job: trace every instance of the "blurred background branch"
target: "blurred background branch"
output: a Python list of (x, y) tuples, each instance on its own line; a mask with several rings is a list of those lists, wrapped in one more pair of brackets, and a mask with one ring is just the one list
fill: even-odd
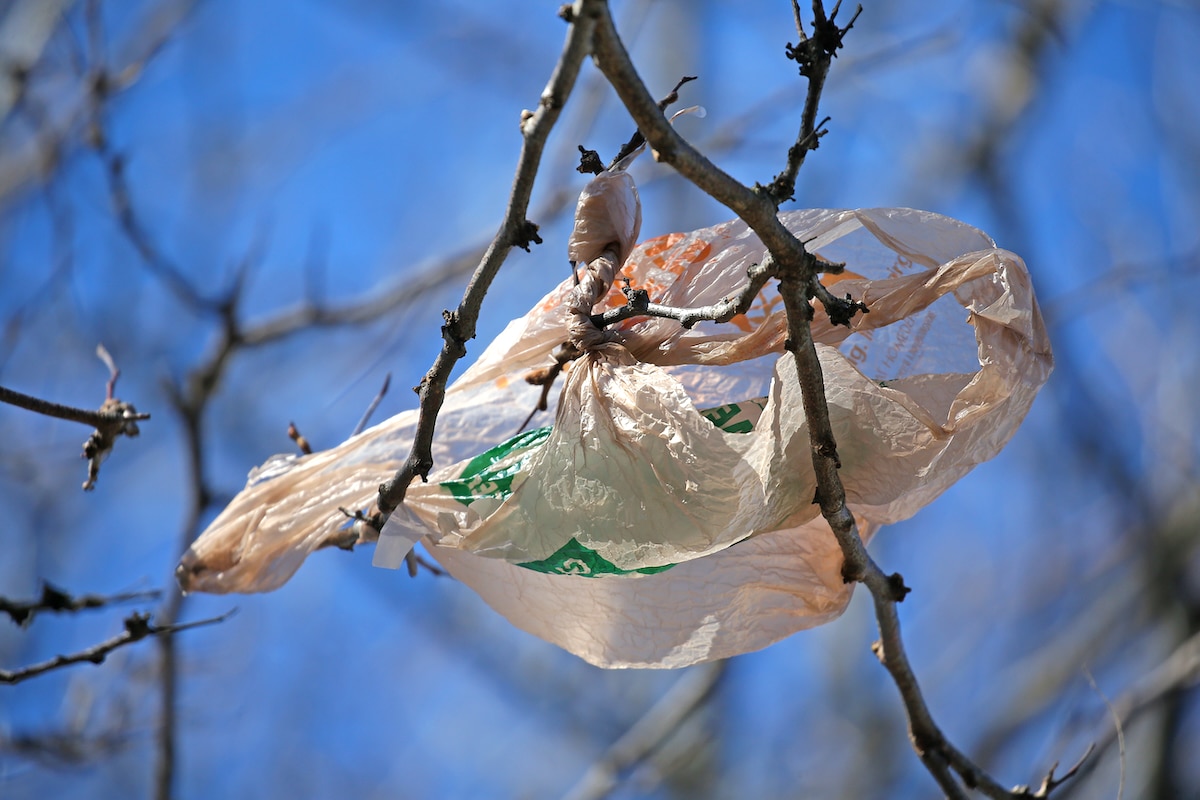
[(38, 600), (24, 601), (15, 601), (0, 596), (0, 612), (7, 613), (14, 623), (20, 626), (27, 626), (42, 612), (67, 613), (90, 609), (102, 608), (108, 605), (124, 603), (136, 600), (155, 599), (162, 593), (156, 590), (127, 592), (110, 595), (87, 594), (75, 596), (47, 582), (43, 582), (42, 592)]

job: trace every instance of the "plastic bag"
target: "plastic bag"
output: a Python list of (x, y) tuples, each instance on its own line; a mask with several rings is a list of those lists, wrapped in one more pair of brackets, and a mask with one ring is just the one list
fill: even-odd
[[(429, 483), (414, 483), (379, 537), (375, 562), (395, 567), (415, 541), (512, 623), (601, 667), (678, 667), (753, 650), (841, 614), (853, 590), (841, 578), (842, 555), (817, 506), (808, 435), (793, 358), (782, 350), (787, 325), (773, 281), (757, 296), (749, 312), (725, 325), (702, 323), (688, 330), (668, 319), (632, 319), (606, 331), (586, 330), (586, 312), (625, 303), (612, 278), (617, 263), (623, 278), (661, 304), (684, 307), (714, 303), (736, 292), (765, 249), (742, 221), (644, 241), (623, 258), (637, 232), (636, 191), (622, 170), (600, 176), (584, 194), (577, 219), (598, 207), (612, 218), (575, 227), (571, 256), (588, 264), (581, 289), (568, 279), (508, 327), (448, 391), (439, 420)], [(848, 263), (835, 288), (865, 302), (870, 310), (849, 328), (833, 327), (819, 310), (813, 324), (848, 501), (865, 539), (885, 524), (909, 517), (1008, 441), (1053, 367), (1049, 344), (1024, 264), (975, 228), (936, 214), (905, 209), (793, 211), (780, 216), (788, 228), (825, 259)], [(417, 417), (413, 410), (392, 418), (330, 450), (303, 457), (277, 457), (252, 474), (248, 485), (187, 552), (177, 573), (185, 590), (220, 592), (270, 591), (285, 582), (310, 552), (329, 543), (348, 523), (338, 506), (364, 510), (407, 455)], [(567, 372), (551, 425), (512, 436), (541, 393), (522, 379), (530, 370), (547, 366), (569, 331), (584, 351)]]

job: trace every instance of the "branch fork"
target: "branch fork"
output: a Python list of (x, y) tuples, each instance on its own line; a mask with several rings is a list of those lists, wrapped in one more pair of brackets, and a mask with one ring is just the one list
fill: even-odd
[[(805, 35), (797, 0), (792, 3), (801, 43), (787, 46), (785, 55), (796, 62), (809, 84), (798, 133), (784, 168), (769, 185), (749, 188), (722, 171), (675, 132), (637, 73), (616, 30), (608, 5), (602, 0), (579, 0), (559, 12), (571, 25), (562, 56), (535, 111), (522, 114), (523, 149), (504, 224), (472, 278), (456, 312), (448, 312), (442, 351), (420, 386), (421, 406), (412, 451), (403, 468), (379, 490), (378, 511), (368, 522), (378, 531), (402, 499), (415, 476), (426, 477), (432, 466), (431, 442), (449, 374), (473, 334), (483, 297), (509, 249), (521, 239), (511, 232), (527, 222), (524, 215), (544, 139), (570, 92), (584, 55), (590, 54), (639, 127), (626, 149), (648, 144), (656, 160), (664, 162), (744, 220), (765, 245), (770, 257), (749, 273), (746, 288), (735, 297), (702, 309), (674, 309), (655, 305), (645, 293), (627, 290), (627, 306), (587, 317), (599, 329), (636, 315), (671, 317), (688, 326), (703, 319), (726, 319), (747, 306), (769, 278), (777, 277), (788, 323), (787, 349), (795, 359), (809, 431), (817, 490), (815, 498), (841, 549), (845, 581), (864, 583), (873, 598), (880, 639), (873, 649), (900, 690), (916, 753), (948, 798), (965, 798), (972, 789), (994, 798), (1044, 798), (1076, 770), (1056, 779), (1052, 770), (1036, 793), (1022, 787), (1007, 791), (948, 742), (931, 716), (903, 646), (896, 606), (910, 591), (899, 574), (886, 575), (868, 554), (846, 501), (836, 443), (830, 423), (822, 372), (810, 326), (814, 298), (822, 304), (833, 325), (849, 325), (856, 313), (869, 311), (862, 302), (833, 296), (817, 279), (822, 272), (838, 273), (842, 266), (821, 261), (778, 220), (778, 208), (794, 195), (796, 177), (808, 151), (817, 148), (829, 118), (817, 122), (819, 101), (830, 65), (862, 10), (861, 5), (845, 26), (836, 24), (840, 1), (827, 17), (821, 0), (813, 0), (813, 34)], [(594, 171), (599, 157), (581, 148), (583, 171)]]

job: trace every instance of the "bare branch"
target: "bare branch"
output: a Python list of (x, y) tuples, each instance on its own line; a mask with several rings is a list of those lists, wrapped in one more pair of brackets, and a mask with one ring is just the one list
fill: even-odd
[(1120, 745), (1123, 737), (1123, 729), (1144, 712), (1162, 701), (1173, 692), (1200, 682), (1200, 632), (1186, 639), (1160, 664), (1143, 677), (1131, 688), (1112, 702), (1113, 713), (1120, 723), (1108, 732), (1096, 745), (1096, 756), (1090, 759), (1078, 769), (1079, 777), (1087, 777), (1103, 759), (1106, 752), (1114, 745)]
[(1101, 699), (1109, 713), (1114, 723), (1114, 729), (1119, 750), (1119, 776), (1117, 796), (1117, 800), (1123, 800), (1126, 775), (1126, 759), (1124, 729), (1121, 718), (1109, 698), (1102, 692), (1090, 671), (1085, 666), (1084, 673), (1091, 688)]
[(1084, 764), (1088, 762), (1094, 750), (1094, 745), (1090, 745), (1073, 766), (1060, 776), (1055, 775), (1059, 763), (1053, 764), (1037, 790), (1032, 791), (1026, 786), (1017, 786), (1011, 792), (1005, 793), (1001, 789), (995, 793), (988, 792), (991, 797), (1016, 798), (1030, 798), (1034, 800), (1050, 797), (1051, 793), (1077, 775)]
[(747, 271), (748, 282), (737, 294), (718, 303), (694, 308), (676, 308), (650, 302), (645, 290), (632, 290), (627, 287), (624, 291), (628, 300), (627, 304), (600, 314), (593, 315), (590, 320), (598, 328), (603, 328), (626, 319), (642, 316), (676, 319), (683, 327), (690, 328), (700, 321), (727, 322), (739, 314), (746, 313), (765, 284), (776, 272), (773, 259), (769, 256), (759, 264), (752, 265)]
[(821, 2), (813, 2), (813, 34), (810, 38), (805, 35), (797, 2), (793, 0), (793, 10), (800, 41), (797, 45), (788, 44), (785, 49), (786, 57), (797, 62), (801, 75), (808, 79), (808, 88), (797, 142), (789, 149), (786, 166), (767, 187), (757, 187), (772, 196), (780, 204), (793, 198), (796, 178), (808, 152), (818, 148), (820, 137), (825, 134), (824, 126), (829, 117), (817, 122), (818, 107), (832, 59), (843, 45), (843, 40), (863, 10), (858, 6), (852, 19), (842, 28), (835, 23), (841, 0), (827, 19)]
[(416, 389), (420, 397), (420, 409), (412, 449), (403, 467), (387, 482), (380, 486), (375, 528), (380, 531), (387, 518), (403, 499), (411, 481), (419, 475), (424, 480), (432, 467), (432, 439), (451, 369), (466, 353), (466, 342), (473, 338), (483, 299), (512, 246), (528, 247), (531, 233), (536, 237), (536, 228), (526, 218), (529, 201), (546, 140), (572, 89), (592, 39), (593, 30), (602, 4), (580, 0), (577, 4), (563, 9), (570, 26), (562, 54), (541, 97), (536, 111), (522, 113), (521, 128), (523, 144), (504, 221), (472, 277), (457, 310), (444, 312), (443, 346), (433, 365)]
[(216, 299), (203, 295), (185, 276), (183, 271), (162, 252), (142, 223), (136, 211), (126, 176), (126, 158), (114, 150), (104, 134), (101, 120), (103, 95), (98, 93), (94, 101), (91, 124), (93, 149), (103, 165), (108, 184), (109, 198), (122, 233), (141, 258), (143, 264), (187, 307), (198, 310), (215, 311), (220, 303)]
[[(614, 166), (643, 146), (647, 142), (640, 130), (636, 130), (626, 144), (622, 146), (610, 163), (609, 168)], [(666, 108), (678, 100), (678, 90), (687, 83), (698, 79), (694, 76), (684, 76), (662, 100), (658, 101), (659, 110), (665, 112)], [(590, 170), (592, 163), (588, 156), (592, 151), (586, 151), (581, 146), (580, 150), (583, 155), (578, 171), (583, 172)]]
[(74, 596), (44, 580), (40, 599), (27, 601), (13, 601), (0, 596), (0, 613), (7, 613), (16, 624), (26, 628), (33, 620), (37, 614), (42, 612), (69, 613), (137, 600), (156, 599), (162, 595), (160, 590), (150, 590), (109, 595), (89, 594)]
[(161, 49), (170, 31), (166, 32), (141, 60), (132, 64), (120, 75), (111, 73), (104, 56), (105, 36), (98, 2), (87, 4), (86, 15), (90, 66), (87, 77), (86, 141), (101, 162), (108, 187), (109, 199), (122, 233), (141, 258), (144, 265), (187, 306), (194, 309), (212, 311), (217, 308), (217, 301), (206, 297), (185, 277), (183, 270), (169, 260), (153, 240), (136, 212), (126, 176), (126, 157), (114, 148), (106, 133), (105, 115), (109, 98), (124, 88)]
[(68, 655), (60, 655), (50, 660), (12, 671), (0, 669), (0, 683), (15, 684), (25, 680), (73, 664), (86, 662), (101, 664), (109, 653), (121, 647), (151, 636), (170, 634), (196, 627), (219, 623), (229, 618), (234, 610), (220, 616), (188, 623), (158, 626), (151, 623), (149, 614), (134, 613), (124, 620), (125, 630), (120, 634), (83, 651)]
[(389, 390), (391, 378), (391, 374), (389, 371), (386, 375), (382, 386), (371, 402), (353, 431), (352, 430), (351, 436), (357, 435), (365, 429), (378, 406)]
[[(166, 388), (182, 424), (189, 467), (190, 500), (187, 518), (181, 529), (179, 552), (185, 551), (199, 531), (201, 520), (218, 495), (206, 476), (203, 418), (212, 398), (219, 389), (228, 367), (239, 353), (252, 348), (275, 344), (310, 328), (365, 324), (416, 302), (474, 265), (480, 259), (476, 251), (455, 254), (436, 264), (415, 279), (407, 279), (364, 299), (333, 307), (308, 304), (285, 310), (248, 326), (238, 316), (242, 287), (235, 285), (232, 293), (217, 305), (221, 334), (207, 356), (194, 367), (180, 385), (171, 384)], [(173, 637), (159, 637), (159, 668), (161, 701), (158, 728), (158, 755), (155, 770), (155, 797), (166, 799), (173, 795), (177, 728), (176, 697), (178, 689), (177, 660)], [(169, 621), (178, 618), (186, 599), (175, 589), (160, 612), (160, 618)], [(351, 550), (360, 537), (354, 529), (348, 529), (345, 538), (329, 537), (327, 544)]]
[[(795, 177), (808, 150), (816, 148), (822, 126), (816, 122), (819, 100), (830, 63), (862, 8), (843, 29), (834, 22), (838, 8), (827, 19), (821, 0), (813, 0), (813, 37), (802, 37), (800, 45), (788, 47), (788, 56), (799, 62), (801, 73), (810, 80), (798, 140), (789, 152), (787, 166), (770, 186), (749, 190), (711, 164), (674, 132), (648, 94), (618, 37), (607, 8), (602, 8), (596, 30), (596, 60), (660, 159), (674, 166), (680, 173), (739, 215), (758, 235), (775, 261), (790, 332), (784, 348), (793, 353), (801, 386), (805, 416), (808, 421), (817, 491), (816, 499), (843, 552), (843, 579), (865, 584), (872, 595), (881, 637), (874, 650), (898, 687), (908, 716), (914, 748), (947, 797), (967, 797), (951, 771), (957, 772), (967, 788), (980, 790), (990, 797), (1044, 797), (1079, 768), (1056, 780), (1051, 770), (1037, 794), (1020, 787), (1010, 793), (948, 743), (930, 714), (904, 649), (896, 606), (909, 591), (899, 574), (886, 575), (869, 556), (847, 505), (838, 471), (841, 466), (827, 408), (823, 375), (810, 328), (813, 311), (808, 298), (816, 296), (826, 307), (834, 324), (848, 324), (854, 313), (866, 308), (848, 297), (844, 302), (832, 296), (815, 278), (820, 269), (816, 259), (777, 221), (777, 207), (793, 194)], [(629, 315), (644, 312), (692, 323), (706, 317), (658, 307), (651, 312), (648, 297), (631, 298)], [(704, 310), (728, 312), (725, 303)]]
[[(94, 488), (101, 463), (111, 450), (118, 438), (123, 435), (134, 439), (141, 432), (136, 422), (150, 419), (150, 414), (137, 412), (133, 405), (115, 398), (112, 394), (119, 371), (113, 371), (106, 387), (107, 397), (99, 409), (94, 411), (67, 406), (28, 395), (0, 386), (0, 402), (9, 404), (52, 417), (94, 426), (94, 430), (83, 446), (83, 457), (88, 460), (88, 477), (82, 488), (89, 491)], [(110, 370), (115, 370), (109, 357)]]
[(406, 566), (409, 577), (416, 578), (420, 569), (423, 568), (430, 572), (434, 577), (445, 577), (449, 574), (434, 563), (418, 554), (415, 549), (410, 549), (405, 557)]
[(106, 410), (102, 407), (96, 411), (68, 406), (45, 400), (0, 386), (0, 402), (12, 405), (47, 416), (92, 426), (99, 428), (132, 420), (139, 421), (149, 419), (150, 414), (124, 411)]
[(551, 353), (554, 363), (548, 367), (532, 370), (524, 376), (525, 382), (531, 385), (541, 386), (542, 389), (537, 402), (514, 435), (518, 434), (525, 430), (538, 412), (547, 410), (549, 394), (556, 380), (569, 363), (582, 355), (582, 351), (569, 341), (564, 341)]
[(411, 306), (429, 293), (442, 287), (449, 281), (469, 273), (474, 265), (480, 260), (482, 250), (472, 249), (439, 262), (417, 277), (408, 277), (389, 288), (371, 293), (368, 297), (338, 306), (324, 306), (308, 303), (280, 311), (270, 318), (239, 329), (240, 342), (250, 347), (274, 343), (307, 328), (359, 325), (371, 322), (390, 312)]
[(73, 729), (41, 731), (33, 733), (0, 733), (0, 752), (10, 753), (24, 759), (48, 761), (57, 766), (83, 766), (103, 758), (114, 756), (127, 746), (134, 734), (117, 723), (110, 728), (94, 734)]

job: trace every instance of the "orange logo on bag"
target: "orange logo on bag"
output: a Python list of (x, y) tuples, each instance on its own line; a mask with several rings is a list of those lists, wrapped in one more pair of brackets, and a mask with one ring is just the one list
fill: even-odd
[(543, 312), (548, 312), (560, 307), (563, 305), (570, 294), (571, 287), (568, 285), (561, 286), (546, 297), (539, 309)]
[(678, 276), (687, 266), (704, 261), (712, 251), (711, 243), (700, 239), (696, 239), (668, 261), (666, 254), (668, 250), (684, 239), (687, 234), (679, 233), (672, 233), (649, 240), (642, 245), (641, 254), (655, 266)]
[[(688, 266), (705, 262), (712, 252), (712, 243), (697, 238), (676, 252), (671, 250), (689, 235), (681, 233), (671, 233), (648, 240), (637, 248), (623, 267), (621, 273), (621, 282), (627, 280), (630, 288), (646, 290), (652, 301), (656, 301), (662, 293), (675, 280), (662, 280), (661, 272), (666, 272), (675, 277), (680, 276)], [(618, 285), (614, 285), (614, 291), (607, 296), (605, 303), (608, 307), (618, 307), (626, 303)]]

